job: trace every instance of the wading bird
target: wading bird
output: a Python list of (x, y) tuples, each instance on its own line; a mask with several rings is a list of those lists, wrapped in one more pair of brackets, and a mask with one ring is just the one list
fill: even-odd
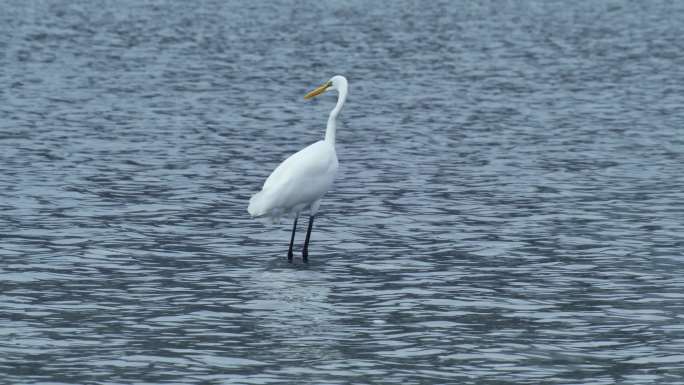
[(290, 217), (294, 216), (294, 220), (288, 253), (288, 261), (292, 263), (293, 255), (293, 246), (297, 224), (297, 220), (301, 212), (309, 211), (309, 222), (302, 254), (303, 261), (308, 263), (308, 249), (314, 218), (319, 208), (322, 197), (331, 187), (338, 168), (338, 161), (335, 149), (336, 119), (344, 104), (347, 96), (348, 84), (346, 78), (338, 75), (333, 77), (324, 84), (305, 95), (305, 99), (309, 99), (330, 90), (338, 90), (338, 100), (335, 108), (331, 111), (329, 116), (324, 140), (314, 143), (285, 159), (271, 174), (264, 183), (262, 190), (254, 195), (249, 201), (248, 212), (253, 217), (266, 217), (276, 221), (282, 216)]

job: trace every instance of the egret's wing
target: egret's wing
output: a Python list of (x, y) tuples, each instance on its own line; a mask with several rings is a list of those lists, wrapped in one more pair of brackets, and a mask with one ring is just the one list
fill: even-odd
[(335, 162), (334, 168), (337, 169), (336, 158), (329, 144), (323, 141), (319, 141), (308, 146), (287, 158), (272, 172), (263, 185), (263, 190), (268, 190), (285, 182), (292, 183), (305, 183), (308, 181), (314, 181), (325, 175), (329, 172)]
[(289, 157), (278, 166), (267, 179), (261, 191), (253, 196), (249, 205), (248, 210), (252, 216), (275, 215), (274, 213), (304, 209), (320, 199), (330, 187), (334, 179), (338, 165), (336, 154), (333, 145), (324, 141), (319, 141), (305, 148)]

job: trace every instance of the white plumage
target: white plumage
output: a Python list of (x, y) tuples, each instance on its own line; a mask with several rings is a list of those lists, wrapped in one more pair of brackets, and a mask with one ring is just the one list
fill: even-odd
[(312, 215), (316, 213), (322, 197), (331, 187), (338, 168), (338, 162), (335, 150), (334, 144), (322, 140), (308, 146), (287, 158), (274, 170), (264, 183), (262, 190), (254, 195), (250, 200), (248, 211), (253, 217), (265, 216), (275, 221), (279, 220), (281, 216), (290, 217), (304, 211), (310, 211)]

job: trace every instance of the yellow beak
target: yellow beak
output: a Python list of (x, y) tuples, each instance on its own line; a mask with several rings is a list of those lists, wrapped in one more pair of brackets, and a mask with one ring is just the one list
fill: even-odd
[(310, 99), (325, 92), (331, 85), (332, 87), (332, 83), (333, 82), (329, 81), (315, 89), (308, 93), (303, 97), (306, 99)]

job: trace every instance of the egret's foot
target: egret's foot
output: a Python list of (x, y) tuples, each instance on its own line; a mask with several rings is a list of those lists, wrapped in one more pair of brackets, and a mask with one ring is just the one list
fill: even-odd
[(304, 249), (302, 253), (302, 258), (304, 263), (308, 263), (308, 250), (306, 249)]
[(288, 262), (291, 263), (292, 263), (293, 257), (293, 253), (291, 249), (288, 253)]

